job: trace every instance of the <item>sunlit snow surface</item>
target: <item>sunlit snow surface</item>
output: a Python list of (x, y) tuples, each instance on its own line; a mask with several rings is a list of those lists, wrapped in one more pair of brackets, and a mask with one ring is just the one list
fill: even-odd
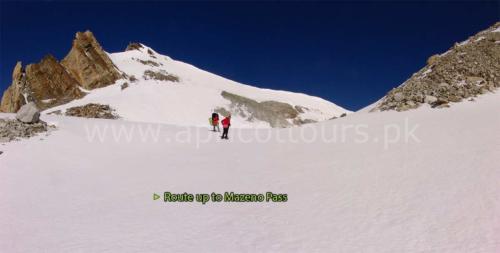
[[(440, 252), (500, 252), (500, 166), (500, 93), (478, 97), (475, 102), (464, 102), (445, 109), (421, 108), (405, 112), (354, 113), (344, 118), (288, 129), (232, 129), (229, 141), (221, 141), (217, 134), (201, 128), (107, 120), (86, 119), (43, 115), (43, 119), (59, 127), (49, 135), (8, 143), (0, 147), (4, 153), (0, 155), (0, 252)], [(287, 193), (289, 201), (285, 203), (167, 203), (160, 200), (153, 201), (152, 194), (166, 191), (204, 193), (232, 191), (242, 193)], [(159, 127), (157, 140), (141, 140), (137, 132), (128, 140), (114, 141), (112, 134), (103, 135), (102, 141), (89, 141), (87, 129)], [(346, 132), (344, 140), (326, 141), (312, 135), (321, 131), (329, 133), (336, 128), (362, 125), (367, 138), (364, 142), (352, 129)], [(389, 125), (392, 132), (406, 123), (413, 129), (416, 139), (386, 143), (396, 135), (385, 133)], [(0, 117), (13, 117), (2, 113)]]

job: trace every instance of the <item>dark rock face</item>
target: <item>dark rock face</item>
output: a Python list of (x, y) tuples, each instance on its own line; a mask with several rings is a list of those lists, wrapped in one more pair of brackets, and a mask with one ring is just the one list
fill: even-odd
[(147, 80), (152, 79), (160, 81), (164, 81), (179, 82), (179, 77), (178, 77), (174, 75), (170, 74), (163, 70), (157, 71), (157, 72), (149, 70), (146, 70), (144, 73), (143, 78)]
[(114, 113), (114, 109), (113, 109), (108, 105), (95, 104), (91, 103), (92, 104), (87, 104), (83, 106), (72, 107), (67, 109), (65, 113), (66, 116), (82, 117), (89, 118), (116, 119), (120, 117)]
[(135, 60), (145, 65), (148, 65), (154, 67), (160, 67), (158, 66), (162, 65), (164, 64), (158, 63), (157, 62), (150, 60), (146, 60), (136, 59), (132, 58)]
[(126, 49), (125, 50), (125, 51), (138, 50), (144, 47), (139, 43), (133, 42), (132, 42), (130, 43), (129, 43)]
[(47, 55), (38, 63), (34, 64), (30, 64), (23, 68), (22, 63), (18, 62), (14, 69), (12, 77), (12, 83), (4, 93), (0, 105), (0, 111), (5, 112), (17, 112), (22, 105), (33, 101), (39, 109), (43, 110), (55, 106), (63, 104), (75, 99), (83, 97), (86, 94), (80, 90), (80, 88), (91, 89), (106, 86), (113, 83), (118, 79), (123, 77), (112, 62), (108, 56), (103, 50), (91, 32), (88, 31), (83, 33), (77, 33), (72, 48), (67, 56), (60, 63), (52, 55)]
[(441, 108), (448, 107), (450, 102), (459, 102), (465, 99), (493, 91), (500, 86), (500, 32), (496, 30), (500, 28), (500, 23), (496, 23), (494, 26), (471, 37), (467, 41), (454, 45), (450, 50), (443, 54), (431, 56), (427, 61), (427, 65), (398, 87), (390, 91), (377, 106), (374, 110), (393, 110), (402, 111), (416, 108), (422, 104), (426, 103), (436, 108)]
[(81, 86), (87, 89), (92, 89), (106, 86), (113, 83), (122, 76), (120, 75), (116, 67), (97, 41), (92, 32), (88, 31), (84, 32), (78, 32), (73, 42), (73, 45), (69, 53), (61, 62), (61, 63), (75, 78)]

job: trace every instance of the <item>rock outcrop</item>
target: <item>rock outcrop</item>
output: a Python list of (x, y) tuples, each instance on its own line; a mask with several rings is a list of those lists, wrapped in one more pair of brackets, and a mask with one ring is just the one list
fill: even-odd
[(258, 102), (252, 99), (224, 91), (220, 95), (231, 102), (229, 109), (223, 108), (216, 108), (215, 111), (223, 115), (228, 115), (229, 113), (246, 118), (250, 121), (257, 120), (263, 121), (269, 123), (271, 127), (287, 127), (295, 125), (299, 125), (316, 122), (311, 120), (302, 120), (298, 115), (308, 110), (307, 108), (300, 106), (293, 107), (291, 104), (275, 101), (266, 101)]
[(4, 93), (0, 107), (0, 110), (4, 112), (17, 112), (21, 106), (30, 102), (34, 102), (38, 108), (43, 109), (66, 103), (74, 99), (82, 97), (84, 94), (79, 90), (77, 82), (53, 56), (47, 55), (38, 63), (34, 64), (30, 64), (23, 68), (22, 63), (18, 62), (14, 69), (12, 77), (12, 83)]
[(94, 36), (90, 31), (77, 33), (70, 51), (66, 57), (59, 63), (55, 57), (51, 55), (45, 56), (39, 63), (27, 65), (24, 69), (21, 62), (16, 63), (12, 76), (12, 83), (4, 93), (0, 105), (0, 111), (13, 113), (20, 109), (22, 105), (33, 102), (42, 110), (66, 103), (72, 100), (83, 97), (85, 94), (80, 88), (91, 89), (106, 86), (112, 84), (118, 79), (123, 77), (119, 71), (97, 41)]
[(24, 123), (17, 120), (7, 119), (0, 119), (0, 143), (5, 142), (16, 140), (20, 138), (29, 138), (41, 133), (53, 130), (56, 127), (48, 126), (44, 121), (38, 121), (37, 123), (29, 124)]
[(23, 105), (19, 110), (16, 115), (16, 119), (24, 123), (30, 123), (30, 124), (39, 122), (40, 112), (40, 111), (37, 107), (34, 102), (30, 102), (30, 103)]
[(26, 67), (25, 75), (26, 81), (26, 91), (28, 91), (28, 102), (35, 102), (38, 107), (42, 110), (54, 106), (66, 103), (74, 99), (82, 97), (85, 94), (78, 88), (78, 83), (52, 55), (47, 55), (38, 64), (31, 64)]
[(179, 77), (178, 77), (174, 75), (170, 74), (163, 70), (157, 71), (146, 70), (144, 73), (143, 78), (146, 80), (152, 79), (160, 81), (166, 81), (175, 82), (179, 82)]
[(78, 32), (73, 42), (73, 45), (69, 53), (60, 63), (67, 69), (83, 88), (88, 89), (92, 89), (106, 86), (113, 83), (118, 79), (122, 77), (116, 67), (97, 41), (92, 32), (87, 31), (85, 32)]
[(0, 105), (0, 111), (7, 112), (15, 112), (23, 105), (27, 102), (27, 98), (25, 98), (23, 94), (27, 94), (26, 88), (25, 74), (21, 62), (17, 62), (16, 66), (14, 68), (12, 76), (12, 83), (3, 94), (2, 99)]
[(126, 48), (125, 51), (138, 50), (145, 47), (142, 46), (142, 44), (134, 42), (130, 42)]
[(83, 106), (79, 106), (68, 108), (65, 113), (66, 116), (81, 117), (90, 118), (113, 119), (118, 119), (119, 117), (118, 115), (114, 113), (115, 110), (108, 105), (106, 105), (90, 103)]
[(393, 110), (402, 111), (415, 108), (425, 103), (437, 108), (448, 107), (450, 102), (459, 102), (465, 99), (493, 91), (500, 86), (500, 22), (489, 28), (471, 37), (467, 40), (461, 43), (457, 43), (449, 50), (443, 54), (431, 56), (427, 61), (427, 65), (398, 87), (390, 91), (373, 110)]

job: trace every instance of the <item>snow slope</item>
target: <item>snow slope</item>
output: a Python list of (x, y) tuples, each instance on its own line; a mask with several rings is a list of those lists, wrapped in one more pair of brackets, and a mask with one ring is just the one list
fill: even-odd
[[(188, 64), (175, 60), (160, 54), (145, 45), (141, 49), (109, 54), (110, 58), (118, 68), (129, 76), (137, 77), (138, 81), (133, 83), (123, 78), (113, 85), (90, 91), (88, 95), (81, 99), (73, 101), (67, 104), (49, 109), (45, 112), (61, 110), (74, 106), (84, 105), (88, 103), (95, 103), (108, 104), (115, 108), (118, 114), (127, 120), (146, 122), (156, 122), (192, 126), (206, 126), (208, 123), (207, 119), (215, 108), (222, 107), (229, 108), (230, 102), (221, 96), (221, 92), (225, 91), (249, 98), (260, 102), (268, 100), (278, 101), (309, 108), (307, 112), (300, 115), (301, 119), (309, 119), (317, 121), (323, 121), (350, 111), (323, 99), (298, 93), (258, 88), (238, 83), (202, 70)], [(144, 78), (143, 74), (147, 69), (156, 72), (163, 70), (180, 78), (180, 82), (162, 81)], [(256, 121), (249, 121), (247, 117), (233, 114), (234, 127), (269, 127), (268, 122)], [(120, 85), (126, 81), (131, 85), (122, 91)]]
[[(500, 252), (500, 192), (498, 186), (500, 175), (500, 93), (481, 96), (473, 103), (461, 103), (447, 109), (436, 110), (421, 108), (407, 112), (357, 113), (336, 120), (286, 129), (235, 129), (230, 132), (231, 141), (221, 141), (216, 134), (201, 128), (119, 121), (76, 118), (43, 115), (44, 119), (60, 128), (49, 136), (9, 143), (0, 147), (4, 152), (0, 157), (0, 252), (440, 252)], [(165, 191), (180, 193), (204, 193), (232, 191), (242, 193), (263, 193), (267, 191), (289, 194), (286, 203), (168, 203), (152, 199), (152, 194)], [(90, 141), (87, 129), (124, 129), (133, 133), (129, 136), (116, 139), (110, 132)], [(312, 138), (315, 132), (327, 132), (348, 128), (336, 141)], [(396, 129), (406, 125), (416, 138), (395, 141)], [(143, 138), (136, 130), (150, 126), (155, 137)], [(363, 126), (364, 136), (352, 130), (357, 126)]]

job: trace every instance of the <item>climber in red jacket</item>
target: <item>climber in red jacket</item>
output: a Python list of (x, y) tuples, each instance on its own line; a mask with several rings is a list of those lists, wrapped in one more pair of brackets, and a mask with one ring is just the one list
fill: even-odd
[(231, 125), (230, 123), (231, 115), (229, 115), (221, 121), (223, 128), (223, 133), (221, 137), (221, 139), (228, 139), (228, 132), (229, 128)]

